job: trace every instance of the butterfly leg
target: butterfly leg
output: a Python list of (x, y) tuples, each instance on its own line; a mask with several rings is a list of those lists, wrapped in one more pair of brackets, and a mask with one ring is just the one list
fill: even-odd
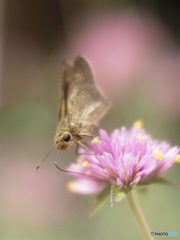
[(85, 137), (93, 137), (91, 138), (96, 137), (97, 137), (97, 136), (90, 134), (84, 133), (80, 133), (77, 135)]
[[(96, 135), (88, 134), (80, 133), (80, 135), (84, 136), (91, 137), (98, 140), (110, 142), (111, 141), (107, 140), (101, 138), (97, 136), (97, 133)], [(90, 130), (89, 128), (90, 132), (99, 132), (99, 129), (98, 124), (97, 126), (94, 122), (92, 125), (91, 123)]]
[[(76, 150), (76, 154), (81, 155), (93, 155), (93, 153), (87, 148), (88, 147), (81, 142), (79, 140), (77, 146)], [(88, 153), (82, 153), (81, 151), (81, 153), (78, 151), (80, 146), (87, 150)]]
[(94, 123), (92, 123), (90, 127), (90, 131), (93, 131), (93, 129), (95, 133), (95, 131), (98, 132), (99, 131), (99, 127)]
[(92, 133), (91, 132), (95, 132), (92, 130), (96, 130), (94, 129), (99, 130), (98, 126), (97, 125), (93, 123), (93, 125), (92, 123), (89, 129), (89, 131), (90, 133), (79, 133), (78, 135), (84, 137), (98, 138), (97, 135), (98, 134), (90, 134)]
[(80, 136), (87, 137), (89, 137), (93, 138), (92, 142), (94, 139), (97, 140), (95, 139), (103, 141), (108, 141), (109, 143), (109, 141), (98, 137), (98, 136), (90, 134), (82, 133), (77, 134)]

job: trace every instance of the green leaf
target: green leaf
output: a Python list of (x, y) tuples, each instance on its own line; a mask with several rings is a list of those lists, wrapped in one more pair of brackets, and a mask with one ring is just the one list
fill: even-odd
[(110, 196), (110, 186), (101, 191), (94, 201), (92, 206), (91, 209), (89, 216), (92, 217), (99, 209), (103, 207), (107, 200)]
[(175, 187), (180, 188), (180, 185), (178, 185), (163, 178), (158, 177), (154, 178), (148, 182), (140, 185), (143, 186), (151, 184), (159, 184), (171, 186)]
[(112, 206), (116, 203), (120, 202), (132, 189), (132, 187), (124, 188), (120, 188), (119, 186), (115, 186), (115, 185), (111, 187), (111, 206)]

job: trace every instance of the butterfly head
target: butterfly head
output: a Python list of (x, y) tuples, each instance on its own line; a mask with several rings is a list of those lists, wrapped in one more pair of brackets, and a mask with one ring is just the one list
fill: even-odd
[(72, 135), (68, 132), (60, 132), (56, 134), (55, 137), (55, 144), (57, 148), (57, 149), (62, 150), (68, 149), (72, 144)]

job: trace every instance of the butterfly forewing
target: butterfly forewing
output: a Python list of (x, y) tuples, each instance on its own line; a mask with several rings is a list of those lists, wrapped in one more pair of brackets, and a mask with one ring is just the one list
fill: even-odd
[(73, 70), (72, 66), (66, 62), (65, 61), (62, 65), (62, 77), (63, 81), (62, 83), (61, 100), (59, 112), (59, 121), (60, 121), (66, 117), (68, 113), (67, 107), (68, 97), (69, 88), (69, 84), (72, 78)]
[(100, 119), (106, 110), (108, 105), (107, 101), (99, 90), (96, 86), (93, 79), (93, 75), (89, 66), (89, 65), (85, 59), (81, 57), (77, 57), (72, 67), (68, 62), (64, 62), (62, 69), (63, 79), (62, 91), (61, 102), (59, 113), (59, 121), (58, 128), (57, 132), (63, 133), (63, 131), (69, 132), (75, 124), (77, 128), (75, 132), (82, 133), (88, 133), (89, 129), (92, 124), (96, 124)]
[(73, 69), (72, 80), (69, 84), (68, 98), (67, 105), (68, 110), (68, 114), (72, 115), (73, 121), (77, 121), (82, 123), (84, 125), (95, 123), (102, 117), (102, 115), (108, 106), (107, 101), (99, 90), (96, 86), (93, 80), (93, 75), (91, 70), (88, 64), (84, 58), (80, 57), (78, 57), (75, 61)]

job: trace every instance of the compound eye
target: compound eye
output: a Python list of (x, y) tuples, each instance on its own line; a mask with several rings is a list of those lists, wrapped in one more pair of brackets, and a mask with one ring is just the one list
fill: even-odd
[(71, 139), (71, 134), (67, 133), (65, 133), (62, 138), (62, 140), (66, 141), (64, 142), (69, 142)]

